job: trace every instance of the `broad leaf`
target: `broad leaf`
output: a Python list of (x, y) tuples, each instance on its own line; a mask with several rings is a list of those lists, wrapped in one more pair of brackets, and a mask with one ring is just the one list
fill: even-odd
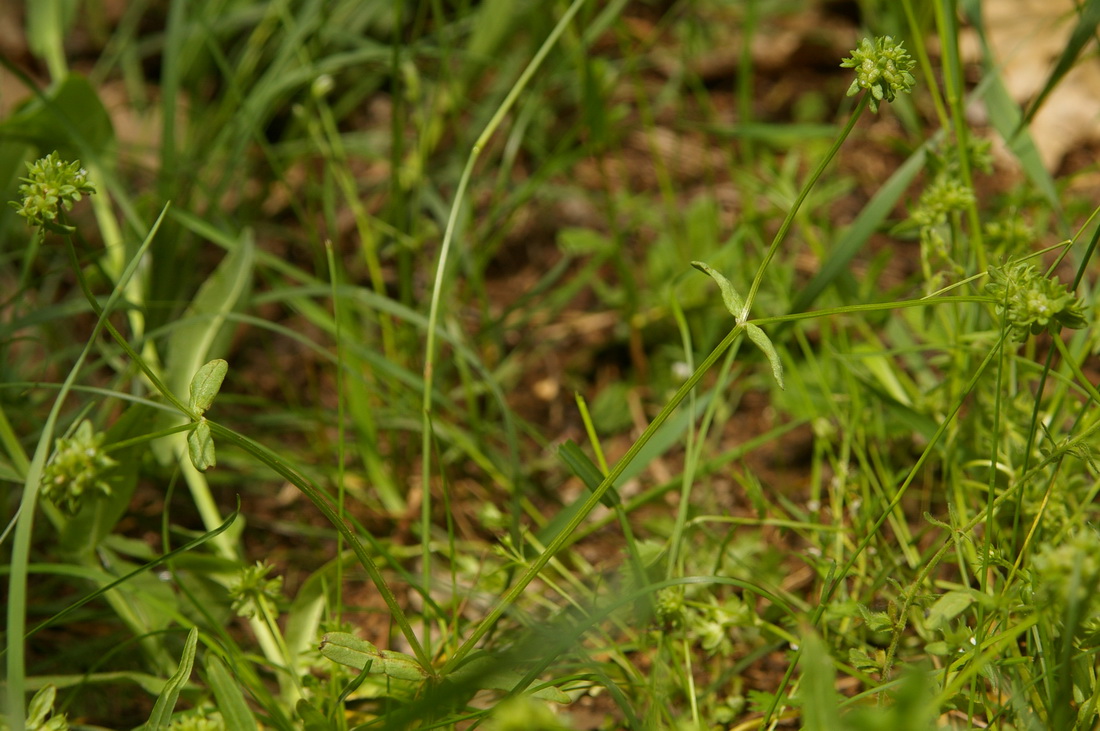
[(211, 406), (220, 389), (228, 369), (228, 363), (222, 359), (215, 359), (205, 364), (197, 372), (190, 383), (190, 408), (202, 416)]
[(208, 423), (205, 419), (201, 419), (193, 430), (189, 434), (187, 439), (190, 459), (195, 468), (200, 472), (204, 472), (211, 467), (216, 466), (216, 459), (215, 448)]
[(323, 638), (320, 647), (321, 654), (333, 661), (360, 670), (369, 667), (369, 674), (383, 674), (396, 679), (416, 681), (422, 681), (429, 675), (412, 656), (392, 651), (381, 651), (371, 643), (346, 633), (327, 633)]

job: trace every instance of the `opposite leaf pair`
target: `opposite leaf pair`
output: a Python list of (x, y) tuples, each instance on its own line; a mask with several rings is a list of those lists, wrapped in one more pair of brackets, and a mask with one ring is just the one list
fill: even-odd
[(772, 342), (761, 328), (747, 321), (748, 312), (743, 299), (736, 291), (730, 282), (721, 274), (703, 262), (693, 261), (692, 266), (710, 276), (718, 285), (721, 291), (725, 305), (736, 321), (738, 327), (743, 328), (749, 339), (762, 350), (768, 359), (775, 379), (780, 388), (784, 389), (783, 368), (777, 352)]
[(189, 409), (198, 417), (196, 425), (188, 437), (189, 456), (195, 468), (202, 472), (216, 465), (216, 453), (209, 426), (203, 415), (210, 407), (219, 391), (228, 369), (228, 363), (222, 359), (217, 359), (207, 363), (197, 371), (190, 384)]

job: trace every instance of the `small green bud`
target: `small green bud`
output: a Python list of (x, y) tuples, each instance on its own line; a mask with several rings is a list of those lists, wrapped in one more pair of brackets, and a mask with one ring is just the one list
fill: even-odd
[(104, 497), (111, 495), (111, 487), (102, 475), (118, 463), (100, 449), (106, 434), (94, 432), (89, 420), (83, 420), (71, 437), (57, 439), (54, 457), (44, 469), (41, 486), (41, 495), (69, 514), (75, 514), (81, 509), (85, 496)]
[(656, 616), (662, 623), (672, 626), (678, 626), (683, 622), (685, 615), (684, 595), (682, 587), (674, 586), (660, 590), (657, 594), (655, 605)]
[[(52, 684), (47, 684), (35, 693), (29, 704), (25, 721), (25, 727), (27, 731), (69, 731), (70, 727), (65, 714), (53, 714), (53, 707), (55, 702), (57, 688)], [(7, 731), (9, 727), (6, 716), (0, 714), (0, 731)]]

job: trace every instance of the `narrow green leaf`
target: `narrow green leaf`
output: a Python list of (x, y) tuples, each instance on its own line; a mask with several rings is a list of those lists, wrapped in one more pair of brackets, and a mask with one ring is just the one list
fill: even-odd
[(189, 632), (177, 670), (169, 680), (156, 702), (150, 717), (143, 728), (147, 731), (156, 731), (167, 726), (178, 699), (179, 693), (190, 677), (196, 652), (198, 636), (198, 629), (193, 627)]
[[(28, 688), (52, 686), (59, 689), (80, 687), (100, 684), (110, 686), (117, 692), (131, 690), (136, 693), (138, 688), (151, 696), (158, 696), (162, 691), (166, 683), (164, 678), (149, 674), (135, 671), (113, 671), (97, 673), (77, 673), (62, 675), (38, 675), (28, 678)], [(137, 687), (133, 689), (124, 689), (129, 682)]]
[[(516, 671), (499, 658), (487, 653), (474, 658), (447, 677), (448, 680), (470, 688), (498, 690), (511, 692), (524, 677), (522, 673)], [(571, 698), (555, 686), (544, 686), (529, 695), (563, 704), (571, 703)]]
[(192, 463), (197, 470), (204, 472), (211, 467), (216, 466), (216, 460), (215, 447), (207, 421), (203, 417), (187, 437), (190, 458)]
[(49, 684), (40, 689), (33, 697), (29, 705), (27, 715), (27, 723), (30, 728), (46, 728), (46, 718), (52, 713), (57, 689), (55, 685)]
[(750, 340), (762, 350), (770, 362), (774, 378), (781, 389), (785, 389), (783, 377), (783, 366), (776, 350), (770, 338), (757, 326), (751, 323), (744, 323), (745, 331)]
[(304, 731), (333, 731), (337, 727), (318, 710), (303, 698), (298, 700), (296, 706), (296, 710), (303, 723), (303, 727)]
[(710, 276), (719, 286), (726, 306), (730, 313), (739, 321), (745, 316), (744, 309), (744, 300), (736, 291), (730, 282), (721, 274), (703, 262), (693, 261), (692, 266), (698, 270)]
[(1096, 35), (1097, 27), (1100, 23), (1100, 0), (1087, 0), (1079, 13), (1077, 24), (1042, 89), (1020, 121), (1020, 128), (1030, 123), (1048, 96), (1078, 60), (1085, 46), (1091, 43)]
[(204, 413), (210, 408), (220, 389), (228, 369), (228, 363), (222, 359), (215, 359), (205, 364), (197, 371), (190, 384), (190, 398), (189, 407), (200, 415)]
[(839, 702), (834, 686), (835, 676), (835, 667), (824, 643), (815, 633), (804, 637), (803, 653), (799, 664), (802, 672), (800, 687), (800, 693), (803, 709), (803, 728), (809, 731), (833, 731), (843, 728), (838, 710)]
[(335, 662), (361, 670), (369, 666), (371, 674), (384, 674), (392, 678), (404, 680), (421, 681), (427, 677), (427, 673), (413, 656), (391, 651), (381, 651), (371, 643), (349, 634), (336, 632), (327, 634), (323, 637), (320, 648), (321, 654)]
[[(588, 490), (593, 492), (598, 489), (603, 479), (603, 475), (598, 468), (588, 457), (573, 440), (567, 440), (559, 449), (559, 455), (574, 474), (582, 480)], [(601, 497), (601, 502), (608, 507), (612, 508), (621, 503), (621, 499), (615, 488), (611, 487)]]
[(52, 76), (59, 77), (66, 71), (64, 40), (76, 17), (77, 3), (67, 2), (60, 0), (40, 0), (26, 5), (26, 16), (27, 43), (32, 53), (46, 62)]
[(217, 706), (225, 724), (226, 731), (256, 731), (257, 723), (237, 682), (231, 674), (223, 661), (215, 655), (208, 653), (205, 664), (208, 674), (208, 683), (215, 696)]

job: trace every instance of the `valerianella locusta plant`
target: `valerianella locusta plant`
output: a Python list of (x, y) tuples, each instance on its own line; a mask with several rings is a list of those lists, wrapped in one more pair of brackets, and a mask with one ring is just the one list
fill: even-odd
[(873, 42), (869, 39), (863, 39), (859, 47), (852, 51), (852, 57), (844, 59), (840, 65), (845, 68), (856, 69), (856, 76), (847, 92), (848, 97), (854, 95), (863, 88), (871, 93), (869, 104), (872, 112), (878, 112), (878, 103), (882, 101), (892, 102), (898, 93), (909, 93), (915, 83), (915, 79), (911, 72), (916, 63), (900, 43), (885, 35)]
[(1084, 327), (1087, 323), (1082, 304), (1060, 281), (1046, 277), (1033, 266), (1022, 263), (1018, 263), (1009, 267), (990, 267), (990, 281), (984, 289), (998, 301), (998, 312), (1005, 318), (1015, 340), (1022, 342), (1030, 335), (1037, 334), (1045, 330), (1055, 334), (1064, 326), (1073, 329)]
[(242, 570), (229, 586), (229, 595), (232, 602), (231, 608), (241, 617), (251, 617), (263, 612), (264, 606), (274, 609), (281, 597), (282, 577), (266, 578), (274, 566), (258, 561), (255, 565)]
[(95, 193), (95, 185), (87, 180), (87, 172), (78, 161), (64, 163), (55, 151), (33, 163), (26, 163), (29, 175), (21, 179), (24, 183), (18, 188), (23, 200), (9, 203), (33, 226), (43, 226), (61, 232), (72, 232), (72, 228), (57, 221), (60, 212), (71, 210), (75, 202), (81, 200), (82, 196)]
[(101, 447), (105, 434), (94, 432), (89, 420), (83, 420), (71, 437), (57, 439), (55, 456), (45, 468), (42, 480), (41, 495), (69, 514), (75, 514), (80, 510), (86, 497), (105, 497), (111, 494), (110, 487), (103, 474), (118, 464), (104, 452)]

